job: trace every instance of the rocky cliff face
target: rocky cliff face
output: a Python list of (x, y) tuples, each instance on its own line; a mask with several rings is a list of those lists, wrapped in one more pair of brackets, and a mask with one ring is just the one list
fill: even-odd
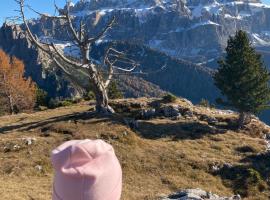
[(256, 0), (252, 1), (214, 0), (153, 0), (143, 1), (144, 0), (135, 1), (131, 0), (127, 1), (100, 0), (102, 1), (81, 1), (72, 7), (72, 13), (79, 18), (84, 17), (90, 22), (96, 24), (103, 24), (103, 21), (113, 15), (118, 17), (118, 27), (113, 31), (107, 39), (134, 40), (178, 58), (187, 59), (200, 64), (206, 64), (218, 58), (222, 53), (229, 35), (233, 35), (237, 29), (242, 29), (247, 31), (253, 44), (264, 53), (269, 52), (270, 40), (270, 6), (265, 5)]
[[(192, 61), (193, 63), (204, 64), (214, 67), (216, 66), (216, 60), (221, 56), (229, 36), (234, 34), (236, 30), (243, 29), (249, 33), (251, 41), (258, 50), (265, 55), (265, 61), (270, 64), (269, 54), (270, 50), (270, 6), (264, 5), (258, 0), (239, 1), (229, 0), (127, 0), (82, 0), (77, 3), (71, 5), (71, 13), (76, 16), (75, 22), (82, 19), (86, 21), (89, 34), (95, 34), (103, 27), (110, 17), (117, 16), (117, 26), (102, 40), (127, 40), (146, 45), (158, 50), (166, 53), (171, 56)], [(32, 30), (39, 36), (49, 38), (54, 37), (60, 40), (69, 39), (64, 30), (56, 28), (65, 22), (62, 21), (50, 20), (43, 18), (32, 22)]]
[(39, 86), (41, 88), (49, 92), (50, 96), (54, 97), (65, 96), (72, 94), (74, 95), (76, 92), (73, 88), (69, 87), (67, 83), (61, 76), (61, 72), (58, 70), (46, 70), (46, 63), (42, 63), (41, 60), (42, 54), (32, 47), (31, 43), (26, 39), (24, 35), (20, 26), (11, 26), (4, 24), (0, 30), (0, 47), (8, 53), (8, 54), (13, 55), (23, 60), (26, 66), (25, 69), (25, 75), (31, 77)]

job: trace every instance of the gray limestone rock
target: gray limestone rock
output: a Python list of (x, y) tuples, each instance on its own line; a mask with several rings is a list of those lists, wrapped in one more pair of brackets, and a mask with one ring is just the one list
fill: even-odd
[(160, 200), (241, 200), (241, 199), (240, 195), (236, 195), (231, 197), (221, 197), (217, 195), (210, 192), (207, 192), (203, 190), (199, 189), (187, 189), (170, 195), (165, 197), (161, 197)]

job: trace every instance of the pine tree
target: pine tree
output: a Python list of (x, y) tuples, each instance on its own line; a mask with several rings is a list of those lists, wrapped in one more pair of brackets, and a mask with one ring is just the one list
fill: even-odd
[(222, 100), (223, 104), (226, 105), (232, 106), (238, 110), (240, 114), (239, 117), (239, 127), (249, 123), (251, 119), (251, 114), (257, 114), (263, 110), (268, 108), (270, 99), (270, 93), (269, 82), (270, 78), (269, 73), (263, 63), (261, 57), (255, 50), (251, 45), (248, 36), (245, 31), (237, 31), (235, 36), (229, 38), (226, 50), (227, 55), (224, 60), (219, 60), (219, 67), (217, 72), (214, 76), (215, 85), (221, 90), (222, 95), (226, 96), (226, 102)]

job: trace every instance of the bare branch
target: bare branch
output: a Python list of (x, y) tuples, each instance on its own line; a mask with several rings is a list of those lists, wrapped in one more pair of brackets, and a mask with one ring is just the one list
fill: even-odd
[(82, 64), (76, 62), (69, 59), (60, 52), (57, 48), (54, 43), (51, 43), (52, 48), (53, 48), (56, 53), (62, 60), (68, 64), (78, 67), (82, 67)]
[(107, 58), (107, 62), (110, 63), (109, 58), (112, 57), (113, 57), (116, 62), (121, 63), (127, 64), (128, 65), (133, 67), (126, 69), (128, 68), (123, 68), (115, 66), (111, 66), (115, 69), (126, 72), (131, 72), (135, 70), (139, 65), (135, 61), (131, 59), (126, 57), (124, 53), (116, 50), (117, 49), (111, 48), (110, 47), (106, 53)]
[(127, 69), (119, 67), (114, 66), (115, 69), (126, 72), (131, 72), (135, 70), (138, 66), (139, 65), (135, 65), (131, 68)]
[(72, 23), (72, 21), (70, 15), (69, 8), (70, 10), (70, 4), (68, 0), (66, 2), (66, 12), (65, 14), (68, 25), (69, 28), (76, 42), (80, 45), (82, 44), (82, 40), (81, 42), (78, 32), (75, 29)]
[(27, 8), (34, 12), (42, 17), (54, 19), (66, 19), (66, 17), (64, 16), (59, 15), (61, 16), (53, 16), (48, 14), (37, 12), (39, 11), (34, 10), (31, 6), (27, 5), (25, 5)]
[[(65, 74), (66, 77), (70, 82), (77, 90), (78, 91), (82, 91), (84, 87), (80, 82), (75, 80), (73, 74), (68, 71), (61, 63), (56, 60), (58, 59), (52, 58), (56, 65), (61, 69), (62, 69)], [(89, 75), (85, 72), (81, 71), (83, 74), (89, 78)]]
[[(166, 69), (167, 65), (168, 64), (164, 64), (160, 69), (151, 71), (144, 72), (140, 70), (141, 71), (131, 72), (124, 72), (126, 71), (119, 73), (115, 73), (114, 71), (113, 75), (126, 75), (124, 76), (128, 75), (126, 76), (141, 75), (146, 75), (158, 73)], [(104, 75), (108, 75), (110, 73), (103, 72)]]
[(64, 15), (61, 9), (57, 6), (56, 1), (57, 0), (54, 0), (54, 6), (57, 11), (60, 15)]
[(35, 38), (30, 29), (25, 16), (24, 11), (24, 0), (15, 0), (20, 6), (20, 11), (22, 18), (23, 21), (25, 26), (26, 26), (26, 31), (29, 37), (31, 42), (32, 42), (39, 48), (45, 52), (47, 53), (51, 52), (48, 49), (44, 48), (40, 42)]
[(66, 73), (64, 74), (70, 75), (72, 74), (68, 71), (66, 69), (56, 58), (52, 57), (52, 59), (60, 69), (61, 69)]
[(106, 89), (109, 85), (112, 79), (114, 71), (113, 68), (113, 64), (114, 66), (115, 60), (112, 64), (112, 61), (111, 63), (108, 57), (109, 53), (109, 52), (111, 48), (108, 48), (108, 49), (105, 54), (104, 63), (108, 65), (109, 66), (108, 73), (108, 77), (105, 83), (105, 87)]
[(96, 37), (87, 39), (86, 43), (89, 44), (95, 43), (97, 41), (103, 38), (107, 32), (108, 30), (112, 28), (116, 21), (116, 20), (115, 16), (114, 16), (104, 29), (99, 33)]

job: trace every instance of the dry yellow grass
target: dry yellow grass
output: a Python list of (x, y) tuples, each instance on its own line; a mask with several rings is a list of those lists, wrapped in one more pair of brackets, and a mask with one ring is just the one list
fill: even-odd
[[(260, 122), (254, 122), (245, 130), (237, 132), (232, 130), (214, 133), (200, 132), (195, 133), (188, 129), (182, 129), (187, 124), (202, 127), (209, 126), (205, 122), (192, 119), (182, 119), (175, 121), (168, 119), (155, 119), (139, 122), (138, 130), (133, 130), (126, 126), (121, 114), (111, 117), (101, 117), (84, 114), (90, 107), (86, 104), (80, 104), (69, 107), (28, 114), (22, 114), (14, 116), (7, 116), (0, 118), (0, 175), (0, 199), (21, 200), (51, 200), (51, 187), (53, 172), (49, 157), (51, 150), (67, 140), (88, 138), (93, 139), (100, 138), (105, 140), (113, 145), (123, 168), (124, 178), (122, 200), (155, 199), (162, 194), (168, 194), (184, 188), (201, 188), (222, 195), (232, 195), (236, 189), (232, 186), (232, 181), (225, 180), (222, 176), (211, 173), (211, 166), (216, 165), (222, 166), (225, 162), (236, 166), (241, 165), (250, 165), (242, 160), (265, 150), (265, 143), (259, 136), (265, 128)], [(249, 195), (248, 199), (267, 199), (269, 195), (269, 187), (262, 192), (255, 190), (253, 195)], [(148, 99), (117, 101), (122, 105), (135, 101), (150, 103)], [(27, 137), (37, 138), (33, 145), (26, 145), (23, 139)], [(197, 113), (210, 114), (210, 109), (194, 107)], [(236, 150), (242, 147), (250, 147), (253, 151), (242, 152)], [(231, 118), (236, 117), (232, 114), (223, 115), (218, 117)], [(176, 103), (186, 106), (185, 101), (180, 100)], [(37, 170), (38, 166), (42, 166), (42, 170)], [(14, 149), (18, 144), (20, 148)], [(250, 134), (252, 129), (254, 134)]]

